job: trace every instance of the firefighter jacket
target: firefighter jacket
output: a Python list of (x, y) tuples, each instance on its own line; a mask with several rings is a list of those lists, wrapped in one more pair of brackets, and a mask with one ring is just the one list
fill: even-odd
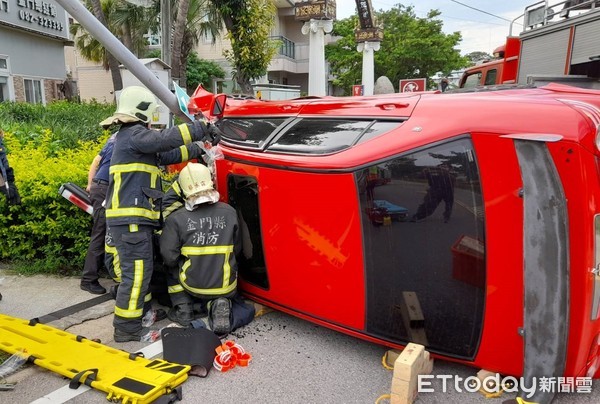
[(160, 131), (149, 129), (142, 123), (123, 124), (117, 134), (110, 165), (109, 174), (109, 184), (105, 203), (107, 224), (111, 226), (132, 224), (158, 226), (160, 217), (162, 193), (160, 172), (158, 166), (178, 163), (199, 157), (202, 152), (199, 146), (191, 142), (204, 139), (204, 132), (202, 126), (196, 123), (188, 125), (184, 124)]
[(160, 249), (165, 265), (170, 268), (178, 268), (179, 282), (184, 289), (193, 296), (209, 298), (234, 295), (237, 287), (237, 261), (236, 257), (241, 251), (241, 234), (235, 209), (226, 203), (219, 202), (212, 204), (202, 204), (192, 211), (182, 208), (170, 214), (165, 222), (160, 239)]

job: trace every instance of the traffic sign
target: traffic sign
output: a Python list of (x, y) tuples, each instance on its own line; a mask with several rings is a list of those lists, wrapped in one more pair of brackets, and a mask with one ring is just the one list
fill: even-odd
[(188, 106), (190, 99), (189, 95), (179, 86), (173, 81), (173, 85), (175, 90), (175, 94), (177, 98), (180, 110), (192, 121), (194, 120), (194, 116), (188, 111)]
[(400, 80), (399, 89), (401, 93), (408, 92), (415, 92), (426, 91), (426, 78), (419, 78), (417, 79), (404, 79)]

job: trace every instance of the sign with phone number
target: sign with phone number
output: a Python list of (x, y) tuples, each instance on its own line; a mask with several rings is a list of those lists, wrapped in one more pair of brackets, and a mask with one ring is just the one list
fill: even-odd
[(0, 0), (0, 23), (6, 23), (15, 27), (33, 31), (53, 37), (57, 37), (68, 40), (69, 38), (67, 16), (66, 10), (53, 0)]

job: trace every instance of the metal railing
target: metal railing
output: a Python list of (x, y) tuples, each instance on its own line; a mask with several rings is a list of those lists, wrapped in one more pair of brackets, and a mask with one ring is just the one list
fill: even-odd
[(578, 15), (586, 13), (591, 11), (600, 9), (600, 0), (572, 0), (560, 1), (544, 0), (531, 5), (525, 9), (524, 18), (524, 30), (531, 30), (554, 22), (563, 21)]
[(295, 43), (287, 38), (283, 36), (271, 36), (270, 39), (275, 41), (279, 41), (280, 43), (279, 51), (279, 55), (285, 56), (295, 60)]

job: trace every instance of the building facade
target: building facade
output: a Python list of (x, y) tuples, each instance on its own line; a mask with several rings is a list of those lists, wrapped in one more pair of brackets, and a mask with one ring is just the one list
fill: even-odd
[(70, 43), (67, 13), (55, 0), (0, 0), (0, 101), (17, 101), (37, 103), (46, 103), (53, 100), (67, 98), (73, 95), (73, 87), (68, 79), (65, 61), (65, 45)]

